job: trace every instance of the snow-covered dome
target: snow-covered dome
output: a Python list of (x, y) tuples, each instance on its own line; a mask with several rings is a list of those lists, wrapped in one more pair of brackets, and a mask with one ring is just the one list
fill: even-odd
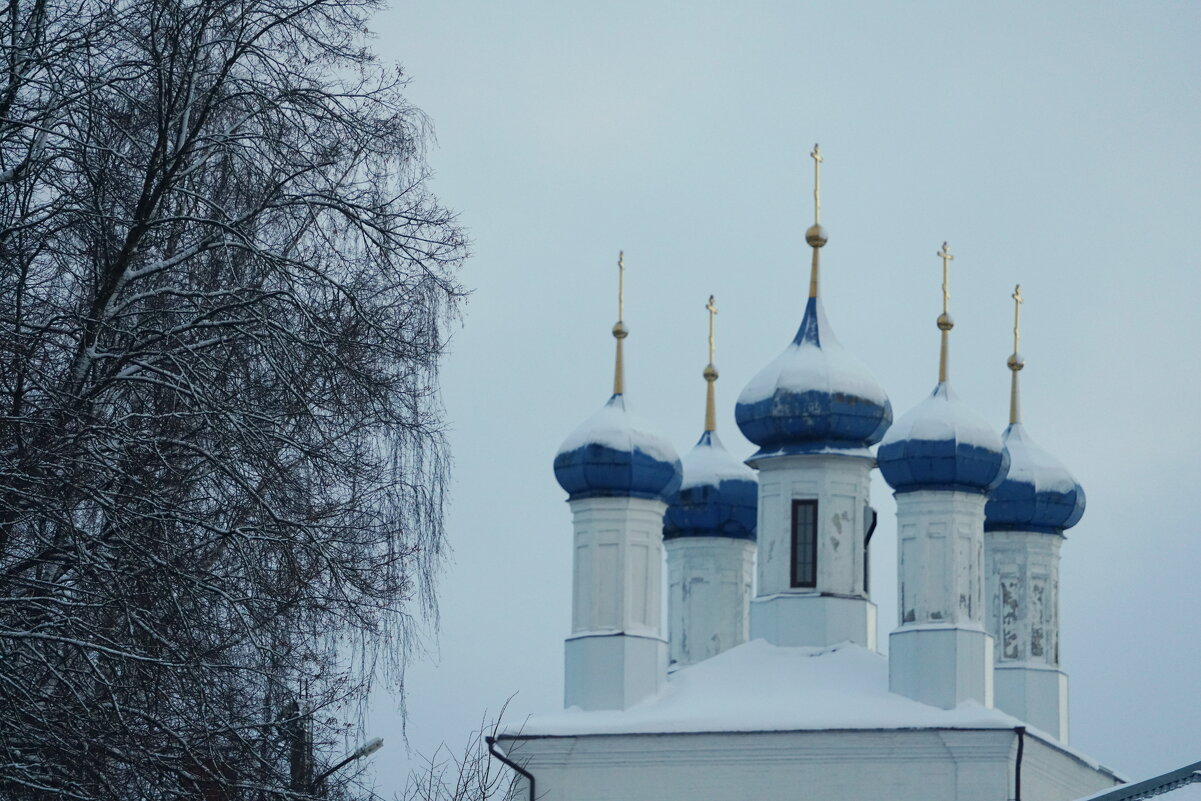
[(627, 411), (623, 394), (614, 394), (600, 410), (580, 426), (562, 443), (554, 461), (554, 470), (557, 481), (569, 495), (570, 500), (593, 497), (633, 497), (666, 500), (680, 485), (681, 463), (670, 443), (654, 432), (651, 426)]
[(1083, 515), (1086, 501), (1083, 488), (1060, 462), (1031, 440), (1021, 423), (1013, 423), (1001, 436), (1011, 462), (1007, 477), (991, 494), (985, 509), (985, 531), (1004, 530), (1039, 531), (1059, 533), (1075, 525)]
[(888, 430), (877, 451), (877, 461), (883, 476), (896, 493), (930, 489), (987, 492), (997, 486), (1006, 476), (1009, 458), (999, 437), (983, 418), (963, 403), (946, 382), (940, 382), (928, 398), (903, 416)]
[(668, 501), (669, 506), (665, 516), (663, 533), (664, 539), (689, 536), (718, 536), (755, 540), (757, 519), (757, 480), (754, 472), (726, 450), (715, 432), (705, 431), (694, 448), (682, 458), (683, 477), (681, 485)]
[(809, 297), (801, 324), (793, 341), (784, 352), (755, 376), (742, 391), (735, 409), (737, 423), (745, 437), (760, 447), (759, 455), (815, 452), (827, 449), (861, 449), (878, 442), (892, 421), (891, 405), (882, 388), (855, 357), (842, 347), (830, 327), (819, 298)]

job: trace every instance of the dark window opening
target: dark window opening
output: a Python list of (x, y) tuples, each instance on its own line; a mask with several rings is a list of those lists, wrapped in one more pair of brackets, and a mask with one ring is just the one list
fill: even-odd
[(791, 587), (816, 588), (817, 562), (817, 500), (792, 500), (792, 562)]
[(877, 525), (878, 516), (875, 509), (865, 505), (864, 512), (864, 518), (865, 530), (863, 559), (864, 571), (864, 594), (870, 593), (870, 564), (869, 560), (870, 554), (869, 548), (870, 542)]

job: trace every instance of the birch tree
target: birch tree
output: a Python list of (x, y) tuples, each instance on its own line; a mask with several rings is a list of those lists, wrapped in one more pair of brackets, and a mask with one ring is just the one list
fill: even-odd
[[(422, 147), (430, 139), (425, 118), (404, 100), (402, 76), (379, 66), (365, 47), (368, 0), (9, 0), (0, 11), (0, 573), (0, 797), (39, 799), (301, 799), (315, 792), (295, 765), (296, 726), (310, 724), (319, 764), (356, 734), (341, 723), (377, 674), (397, 683), (412, 618), (433, 610), (432, 578), (444, 545), (442, 515), (448, 458), (437, 396), (437, 368), (462, 292), (454, 276), (466, 249), (455, 219), (427, 190)], [(338, 774), (326, 781), (329, 794), (357, 794)]]

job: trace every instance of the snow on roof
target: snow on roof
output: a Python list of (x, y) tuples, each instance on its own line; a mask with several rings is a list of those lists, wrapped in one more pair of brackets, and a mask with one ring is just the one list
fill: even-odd
[(758, 481), (754, 471), (728, 452), (715, 432), (706, 432), (707, 436), (703, 436), (694, 448), (682, 457), (683, 475), (681, 489), (705, 485), (717, 486), (724, 480)]
[(933, 393), (894, 423), (881, 441), (881, 447), (904, 440), (941, 441), (954, 441), (960, 444), (982, 448), (999, 453), (1003, 446), (1000, 438), (984, 418), (960, 400), (956, 392), (946, 382), (937, 385)]
[(614, 395), (594, 414), (572, 432), (560, 446), (558, 454), (568, 453), (591, 444), (595, 444), (624, 452), (641, 451), (652, 458), (667, 462), (675, 462), (678, 458), (674, 449), (667, 440), (655, 432), (655, 428), (640, 417), (627, 411), (624, 395)]
[(1064, 493), (1072, 492), (1079, 485), (1064, 465), (1033, 441), (1026, 432), (1022, 424), (1017, 423), (1010, 426), (1004, 437), (1005, 446), (1010, 453), (1011, 461), (1007, 480), (1033, 484), (1037, 490)]
[(810, 299), (806, 317), (794, 341), (747, 384), (738, 398), (739, 404), (752, 404), (770, 398), (779, 391), (798, 393), (816, 390), (829, 393), (841, 393), (862, 398), (880, 406), (889, 402), (883, 390), (861, 362), (841, 345), (826, 318), (822, 304), (816, 299)]
[(574, 708), (558, 713), (532, 716), (517, 730), (506, 732), (511, 736), (570, 736), (575, 735), (824, 730), (835, 729), (984, 728), (1007, 729), (1023, 725), (1020, 721), (998, 710), (967, 702), (947, 711), (889, 692), (887, 658), (850, 642), (828, 648), (778, 647), (758, 639), (671, 674), (665, 688), (656, 696), (624, 711), (584, 711)]

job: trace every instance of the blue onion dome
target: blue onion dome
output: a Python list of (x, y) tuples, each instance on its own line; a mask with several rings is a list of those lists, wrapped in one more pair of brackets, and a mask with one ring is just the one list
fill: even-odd
[(671, 444), (653, 431), (650, 425), (628, 412), (623, 394), (614, 394), (600, 410), (575, 430), (562, 444), (554, 460), (554, 470), (557, 481), (569, 495), (569, 500), (598, 497), (628, 497), (667, 500), (681, 484), (681, 463)]
[(898, 493), (922, 490), (950, 490), (985, 493), (997, 487), (1005, 478), (1010, 459), (999, 437), (984, 419), (960, 400), (947, 382), (940, 382), (929, 397), (899, 419), (889, 430), (881, 442), (877, 454), (878, 465), (885, 480)]
[(809, 297), (800, 327), (794, 339), (784, 352), (756, 375), (742, 391), (735, 409), (736, 421), (744, 436), (760, 448), (756, 456), (864, 449), (880, 440), (892, 421), (892, 406), (883, 390), (862, 364), (842, 347), (831, 329), (819, 297)]
[(1079, 522), (1085, 510), (1086, 498), (1082, 487), (1060, 462), (1031, 440), (1021, 423), (1013, 423), (1001, 436), (1011, 461), (1007, 477), (991, 494), (985, 509), (985, 531), (1012, 530), (1059, 533)]
[(758, 485), (755, 473), (726, 450), (715, 432), (706, 430), (692, 450), (682, 458), (683, 476), (681, 486), (670, 498), (664, 522), (663, 539), (694, 536), (707, 537), (719, 536), (754, 541), (756, 537)]

